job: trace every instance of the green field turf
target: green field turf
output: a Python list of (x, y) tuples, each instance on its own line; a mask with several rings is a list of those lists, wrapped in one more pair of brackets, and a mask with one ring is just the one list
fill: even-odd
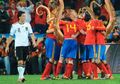
[[(73, 80), (40, 80), (40, 76), (38, 75), (27, 75), (25, 76), (27, 80), (28, 81), (26, 81), (22, 84), (120, 84), (120, 74), (114, 74), (113, 77), (114, 75), (114, 79), (112, 80), (108, 79), (104, 80), (85, 80), (87, 79), (82, 80), (84, 79), (80, 80), (82, 79), (78, 80), (76, 75), (75, 75)], [(0, 75), (0, 84), (21, 84), (17, 82), (17, 77), (19, 76), (15, 75), (6, 76), (4, 75), (5, 76)]]

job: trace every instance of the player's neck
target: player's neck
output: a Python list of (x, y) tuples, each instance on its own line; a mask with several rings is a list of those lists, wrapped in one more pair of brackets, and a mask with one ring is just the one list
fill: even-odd
[(26, 22), (22, 21), (19, 20), (18, 23), (22, 25), (23, 24)]

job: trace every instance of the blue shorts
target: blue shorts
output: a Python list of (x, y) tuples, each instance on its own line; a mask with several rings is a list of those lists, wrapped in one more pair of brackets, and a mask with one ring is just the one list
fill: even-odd
[[(45, 43), (46, 53), (46, 57), (50, 59), (52, 58), (53, 59), (57, 59), (58, 60), (59, 59), (60, 51), (59, 49), (61, 48), (57, 48), (59, 47), (55, 45), (57, 44), (56, 40), (50, 38), (46, 38)], [(59, 52), (58, 53), (58, 51), (59, 51)]]
[(86, 45), (86, 58), (87, 60), (95, 58), (94, 57), (95, 49), (94, 45)]
[(57, 61), (58, 61), (60, 56), (61, 46), (57, 45), (56, 44), (55, 51), (55, 55), (54, 60)]
[[(105, 52), (106, 50), (106, 46), (104, 45), (96, 45), (96, 49), (97, 57), (100, 56), (100, 60), (105, 61), (106, 60), (106, 56)], [(99, 51), (99, 49), (100, 49), (100, 50)]]
[(78, 51), (79, 59), (83, 60), (81, 61), (86, 61), (86, 46), (82, 44), (78, 44)]
[(74, 58), (75, 60), (77, 53), (77, 41), (72, 39), (65, 39), (63, 43), (63, 45), (61, 51), (61, 56), (64, 58)]

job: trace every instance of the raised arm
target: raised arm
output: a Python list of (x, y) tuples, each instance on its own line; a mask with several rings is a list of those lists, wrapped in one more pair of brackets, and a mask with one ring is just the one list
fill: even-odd
[(39, 5), (36, 9), (36, 14), (40, 16), (39, 12), (38, 12), (40, 8), (44, 8), (47, 12), (47, 22), (49, 22), (50, 18), (50, 12), (49, 8), (43, 5)]
[(84, 7), (81, 9), (87, 11), (90, 15), (92, 19), (95, 19), (95, 16), (91, 9), (87, 6), (88, 7)]
[(115, 10), (110, 0), (105, 0), (105, 5), (104, 6), (107, 11), (108, 11), (109, 17), (109, 22), (107, 26), (107, 33), (106, 31), (107, 34), (106, 35), (108, 36), (112, 30), (115, 23), (116, 18), (115, 14)]
[(95, 1), (92, 1), (90, 4), (90, 8), (93, 12), (93, 5), (95, 4), (99, 6), (100, 7), (102, 6)]

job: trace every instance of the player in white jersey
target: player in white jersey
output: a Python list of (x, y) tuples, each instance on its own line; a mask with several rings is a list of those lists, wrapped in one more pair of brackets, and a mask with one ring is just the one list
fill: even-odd
[(18, 22), (17, 22), (14, 24), (12, 24), (12, 27), (10, 31), (10, 36), (7, 41), (7, 45), (6, 50), (7, 53), (9, 49), (9, 45), (13, 39), (13, 36), (15, 36), (14, 41), (15, 39), (15, 43), (16, 55), (18, 59), (18, 69), (17, 67), (19, 76), (18, 80), (19, 82), (23, 82), (25, 81), (24, 74), (25, 68), (25, 64), (26, 58), (28, 54), (29, 39), (29, 35), (31, 37), (34, 47), (36, 46), (34, 35), (30, 24), (26, 22), (25, 23), (25, 19), (26, 17), (25, 12), (19, 11), (18, 14)]

